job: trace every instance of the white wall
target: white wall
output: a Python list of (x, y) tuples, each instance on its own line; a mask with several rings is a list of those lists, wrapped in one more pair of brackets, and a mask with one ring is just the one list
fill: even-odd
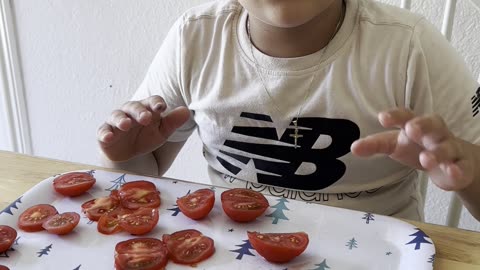
[[(14, 10), (18, 31), (18, 35), (33, 142), (33, 150), (36, 155), (97, 165), (96, 129), (112, 109), (126, 101), (138, 85), (170, 25), (187, 8), (207, 0), (46, 0), (13, 0)], [(455, 27), (453, 43), (466, 59), (476, 74), (480, 74), (480, 24), (480, 13), (475, 13), (467, 1), (459, 1), (457, 13), (460, 17)], [(168, 176), (204, 182), (208, 181), (204, 162), (201, 153), (201, 144), (195, 134), (189, 142), (169, 172)], [(444, 193), (430, 185), (427, 206), (427, 221), (444, 224), (449, 197)], [(443, 1), (434, 0), (414, 1), (413, 10), (424, 14), (440, 28), (443, 10)], [(463, 228), (480, 230), (480, 224), (464, 211), (461, 223)], [(383, 0), (391, 4), (399, 5), (401, 0)]]

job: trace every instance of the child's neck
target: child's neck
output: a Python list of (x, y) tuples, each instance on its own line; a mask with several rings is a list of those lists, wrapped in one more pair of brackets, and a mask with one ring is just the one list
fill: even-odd
[(305, 56), (317, 52), (326, 46), (332, 38), (335, 33), (338, 24), (342, 17), (343, 1), (334, 1), (326, 10), (310, 21), (300, 26), (292, 28), (282, 28), (269, 25), (249, 15), (251, 36), (254, 46), (266, 54), (274, 57), (287, 58)]

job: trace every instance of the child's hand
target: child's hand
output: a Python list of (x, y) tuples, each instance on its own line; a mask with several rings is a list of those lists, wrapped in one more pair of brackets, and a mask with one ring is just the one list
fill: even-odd
[(107, 121), (98, 129), (97, 136), (101, 149), (108, 158), (113, 161), (125, 161), (137, 156), (151, 152), (161, 146), (175, 130), (181, 126), (188, 120), (190, 115), (189, 110), (185, 107), (180, 107), (176, 108), (166, 115), (161, 115), (166, 109), (166, 105), (163, 99), (159, 96), (152, 96), (148, 98), (140, 101), (131, 101), (124, 104), (120, 110), (114, 110)]
[(475, 177), (474, 172), (475, 156), (473, 152), (473, 145), (455, 137), (446, 126), (442, 118), (435, 116), (416, 116), (410, 111), (406, 109), (395, 109), (390, 111), (379, 113), (379, 120), (384, 128), (399, 128), (399, 130), (386, 131), (363, 138), (353, 143), (351, 149), (353, 154), (367, 157), (376, 154), (386, 154), (398, 161), (414, 168), (427, 171), (432, 181), (442, 189), (449, 191), (459, 191), (470, 185)]

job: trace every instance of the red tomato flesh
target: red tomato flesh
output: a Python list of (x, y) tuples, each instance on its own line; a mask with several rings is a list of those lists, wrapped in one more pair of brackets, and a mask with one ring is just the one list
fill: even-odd
[(160, 270), (164, 269), (168, 261), (168, 251), (163, 242), (160, 240), (152, 238), (135, 238), (137, 239), (132, 239), (118, 243), (115, 248), (115, 268), (118, 270)]
[(268, 261), (276, 263), (284, 263), (290, 261), (304, 252), (308, 245), (309, 241), (308, 235), (304, 232), (288, 233), (268, 233), (248, 232), (248, 238), (253, 248), (263, 257)]
[(59, 176), (53, 180), (53, 186), (56, 191), (61, 194), (67, 196), (79, 196), (87, 191), (95, 184), (96, 180), (93, 176), (87, 173), (81, 172), (73, 172), (71, 173), (67, 173)]
[(154, 208), (144, 208), (137, 210), (132, 213), (124, 215), (119, 218), (119, 226), (125, 231), (133, 235), (142, 235), (148, 233), (154, 229), (158, 222), (159, 218), (159, 213), (158, 209)]
[(118, 193), (123, 207), (134, 210), (141, 208), (156, 208), (160, 206), (161, 202), (159, 194), (160, 194), (153, 183), (146, 181), (135, 181), (124, 184), (119, 190)]
[(114, 210), (119, 207), (120, 203), (117, 196), (112, 193), (112, 196), (104, 197), (99, 198), (90, 200), (82, 204), (82, 210), (90, 220), (94, 221), (98, 221), (102, 215), (110, 212)]
[(215, 199), (215, 194), (213, 190), (207, 189), (201, 189), (178, 199), (176, 202), (179, 208), (184, 215), (192, 219), (197, 220), (201, 219), (207, 216), (212, 209), (214, 205)]
[(80, 218), (80, 214), (73, 212), (64, 212), (66, 213), (59, 214), (52, 216), (44, 222), (42, 226), (46, 230), (50, 233), (60, 235), (64, 235), (70, 233), (78, 225)]
[(27, 209), (19, 216), (18, 220), (18, 224), (19, 228), (25, 231), (30, 232), (34, 232), (43, 230), (42, 226), (45, 221), (52, 216), (58, 214), (56, 208), (51, 205), (45, 204), (40, 204), (31, 207)]
[(2, 253), (8, 250), (13, 244), (17, 236), (17, 231), (13, 228), (9, 226), (4, 225), (0, 225), (0, 253)]
[(268, 201), (263, 194), (252, 190), (246, 189), (238, 188), (225, 191), (221, 194), (222, 207), (227, 216), (233, 220), (239, 222), (247, 222), (252, 221), (263, 214), (269, 206)]
[(163, 235), (163, 239), (167, 247), (170, 259), (176, 263), (188, 265), (193, 265), (205, 260), (212, 256), (215, 251), (213, 238), (202, 235), (198, 230), (182, 230), (169, 235)]

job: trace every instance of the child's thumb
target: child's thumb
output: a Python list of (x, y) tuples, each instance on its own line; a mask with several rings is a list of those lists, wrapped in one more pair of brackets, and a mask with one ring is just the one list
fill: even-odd
[(167, 114), (162, 117), (160, 128), (160, 132), (166, 137), (168, 138), (173, 132), (184, 124), (190, 117), (190, 112), (187, 107), (182, 106), (174, 109)]

